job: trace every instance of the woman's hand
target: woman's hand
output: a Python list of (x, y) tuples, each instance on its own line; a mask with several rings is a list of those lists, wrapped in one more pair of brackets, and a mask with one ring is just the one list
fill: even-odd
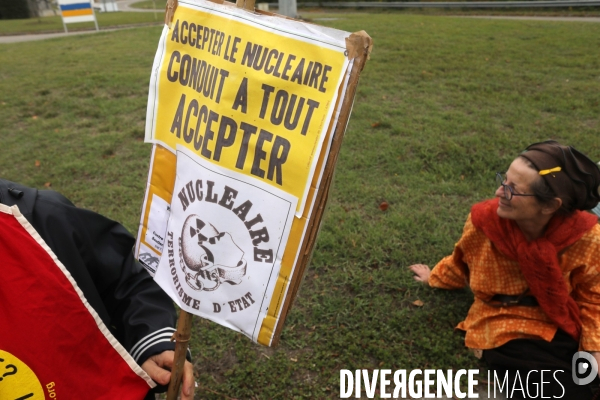
[(426, 265), (422, 264), (416, 264), (409, 266), (409, 267), (414, 274), (415, 274), (414, 279), (425, 284), (428, 284), (428, 282), (431, 272), (430, 268)]

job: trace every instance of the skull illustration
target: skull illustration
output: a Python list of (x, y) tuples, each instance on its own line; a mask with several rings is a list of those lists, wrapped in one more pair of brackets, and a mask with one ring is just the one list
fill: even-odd
[[(197, 286), (207, 290), (215, 290), (223, 280), (233, 284), (239, 284), (245, 273), (246, 262), (243, 258), (244, 253), (234, 242), (230, 234), (226, 232), (219, 232), (212, 224), (204, 222), (199, 216), (193, 214), (188, 216), (183, 225), (181, 237), (182, 256), (187, 267), (196, 273), (194, 277), (196, 286), (188, 281), (192, 287)], [(208, 281), (213, 281), (210, 285)]]

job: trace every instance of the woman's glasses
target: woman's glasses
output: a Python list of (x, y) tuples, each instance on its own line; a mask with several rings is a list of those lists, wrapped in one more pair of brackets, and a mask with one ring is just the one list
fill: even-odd
[(507, 179), (506, 178), (505, 174), (500, 172), (496, 172), (496, 182), (503, 187), (504, 193), (504, 198), (507, 200), (511, 200), (513, 196), (535, 196), (535, 194), (525, 194), (515, 193), (513, 188), (505, 183)]

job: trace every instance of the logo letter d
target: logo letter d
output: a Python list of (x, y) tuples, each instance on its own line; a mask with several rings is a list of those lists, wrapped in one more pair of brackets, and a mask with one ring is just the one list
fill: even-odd
[[(598, 373), (598, 364), (596, 360), (589, 352), (579, 351), (573, 355), (572, 362), (572, 377), (575, 384), (580, 385), (586, 385), (592, 382)], [(582, 359), (586, 361), (577, 363)], [(579, 378), (580, 374), (584, 376), (583, 378)]]
[[(352, 395), (354, 387), (353, 376), (352, 372), (348, 370), (342, 369), (344, 370), (340, 370), (340, 398), (348, 398)], [(348, 384), (346, 387), (346, 382)]]

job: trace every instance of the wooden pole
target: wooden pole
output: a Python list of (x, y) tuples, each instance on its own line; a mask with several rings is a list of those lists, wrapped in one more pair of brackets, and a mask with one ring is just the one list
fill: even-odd
[(363, 31), (351, 34), (346, 40), (348, 57), (354, 61), (336, 126), (334, 128), (334, 135), (329, 154), (325, 165), (320, 189), (316, 195), (315, 204), (309, 220), (311, 225), (307, 227), (306, 234), (300, 248), (301, 250), (294, 273), (290, 280), (294, 283), (289, 288), (272, 340), (272, 346), (277, 346), (287, 314), (297, 294), (302, 277), (310, 260), (326, 205), (336, 163), (341, 147), (342, 141), (350, 116), (360, 75), (369, 57), (373, 43), (371, 37)]
[(178, 0), (167, 0), (165, 14), (165, 24), (169, 26), (169, 28), (171, 28), (171, 24), (173, 19), (174, 13), (177, 8), (178, 4)]
[(255, 1), (256, 0), (236, 0), (236, 6), (239, 8), (243, 8), (249, 11), (254, 11)]
[(174, 362), (171, 372), (171, 379), (167, 393), (167, 400), (177, 400), (177, 396), (182, 382), (183, 374), (183, 368), (185, 364), (188, 345), (188, 343), (191, 337), (191, 331), (193, 314), (191, 314), (183, 310), (180, 310), (177, 329), (172, 338), (176, 342)]
[[(183, 377), (183, 373), (189, 341), (191, 337), (191, 331), (193, 315), (183, 310), (180, 310), (177, 327), (177, 331), (173, 335), (171, 340), (176, 342), (173, 366), (171, 370), (171, 378), (167, 392), (167, 400), (177, 400), (178, 395)], [(174, 13), (178, 5), (178, 0), (167, 0), (165, 14), (165, 24), (171, 28), (171, 24), (173, 19)]]

